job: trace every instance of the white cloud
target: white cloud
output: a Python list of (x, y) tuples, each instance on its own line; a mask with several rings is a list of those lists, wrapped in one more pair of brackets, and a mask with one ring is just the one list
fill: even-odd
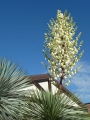
[[(81, 100), (84, 102), (90, 102), (90, 64), (85, 62), (80, 62), (76, 65), (78, 66), (83, 65), (83, 66), (77, 74), (73, 77), (69, 86), (67, 87), (69, 87), (79, 95), (80, 95)], [(72, 87), (73, 85), (73, 89)]]
[(82, 65), (82, 67), (79, 72), (84, 73), (90, 73), (90, 64), (86, 62), (80, 62), (76, 65)]

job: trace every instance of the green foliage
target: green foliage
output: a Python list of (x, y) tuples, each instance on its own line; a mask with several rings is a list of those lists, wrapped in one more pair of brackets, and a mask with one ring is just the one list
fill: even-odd
[(69, 99), (72, 99), (73, 96), (69, 96), (69, 97), (64, 94), (59, 95), (59, 94), (54, 95), (50, 92), (46, 92), (43, 91), (39, 92), (33, 92), (33, 94), (28, 97), (28, 106), (30, 110), (28, 112), (28, 117), (29, 119), (27, 120), (90, 120), (90, 117), (86, 115), (85, 110), (83, 107), (79, 107), (78, 105), (78, 107), (72, 106), (76, 103), (72, 103), (74, 102)]
[(19, 70), (16, 64), (12, 64), (10, 61), (6, 61), (6, 59), (0, 59), (0, 120), (18, 120), (19, 118), (19, 117), (23, 116), (23, 114), (27, 108), (26, 106), (25, 108), (25, 104), (26, 104), (23, 100), (24, 96), (23, 98), (24, 94), (23, 92), (24, 91), (20, 90), (26, 87), (28, 87), (28, 78), (24, 77), (26, 76), (26, 73), (20, 69)]

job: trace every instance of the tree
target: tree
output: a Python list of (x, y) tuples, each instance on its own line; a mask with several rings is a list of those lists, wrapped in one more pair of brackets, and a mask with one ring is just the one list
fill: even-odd
[(23, 99), (24, 94), (22, 90), (20, 90), (26, 87), (28, 87), (28, 79), (29, 78), (25, 77), (26, 75), (27, 74), (16, 66), (18, 65), (11, 63), (12, 62), (5, 60), (7, 59), (0, 59), (0, 120), (20, 120), (19, 118), (23, 117), (23, 115), (25, 111), (26, 110), (27, 110), (26, 104), (24, 100)]
[[(72, 96), (66, 96), (65, 94), (59, 95), (60, 94), (53, 95), (53, 93), (49, 92), (42, 91), (36, 92), (36, 91), (32, 93), (34, 94), (30, 94), (30, 97), (27, 97), (28, 105), (29, 109), (27, 118), (29, 119), (27, 120), (90, 120), (90, 116), (86, 111), (85, 113), (85, 109), (82, 105), (82, 107), (78, 106), (79, 107), (72, 106), (74, 105), (73, 101), (70, 101), (70, 98), (74, 97)], [(77, 104), (77, 101), (76, 102)]]
[(62, 85), (63, 80), (67, 80), (65, 81), (65, 85), (68, 85), (70, 82), (70, 78), (71, 80), (72, 75), (76, 74), (76, 73), (80, 68), (81, 66), (77, 67), (79, 68), (74, 68), (75, 65), (81, 57), (84, 51), (78, 54), (78, 50), (79, 51), (81, 46), (82, 46), (83, 41), (81, 41), (78, 45), (78, 40), (81, 34), (81, 31), (76, 37), (76, 39), (74, 36), (77, 29), (77, 27), (75, 27), (75, 21), (74, 23), (72, 17), (70, 17), (70, 13), (68, 16), (66, 10), (63, 15), (60, 10), (57, 10), (56, 18), (50, 20), (50, 24), (48, 24), (49, 30), (48, 28), (47, 33), (44, 34), (45, 38), (44, 46), (43, 51), (44, 56), (47, 61), (49, 65), (46, 65), (44, 62), (43, 65), (48, 69), (48, 73), (55, 79), (60, 81), (60, 85)]

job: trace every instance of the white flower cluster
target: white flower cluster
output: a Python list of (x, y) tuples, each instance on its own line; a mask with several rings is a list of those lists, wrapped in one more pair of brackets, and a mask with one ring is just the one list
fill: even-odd
[(50, 75), (52, 75), (53, 78), (57, 80), (57, 79), (61, 80), (60, 79), (62, 76), (63, 80), (67, 78), (70, 80), (67, 80), (66, 84), (68, 84), (70, 81), (72, 75), (76, 74), (79, 68), (75, 69), (72, 68), (74, 67), (76, 62), (79, 60), (83, 53), (83, 50), (78, 56), (78, 51), (79, 51), (81, 46), (82, 46), (83, 41), (82, 40), (79, 44), (77, 43), (79, 38), (81, 34), (81, 32), (74, 40), (73, 37), (77, 28), (76, 29), (75, 24), (70, 16), (70, 13), (68, 16), (66, 12), (63, 14), (59, 9), (57, 12), (56, 19), (54, 19), (50, 20), (50, 24), (48, 24), (49, 29), (48, 32), (48, 33), (43, 34), (45, 35), (45, 39), (43, 52), (45, 57), (47, 60), (49, 64), (49, 66), (45, 65), (47, 68)]

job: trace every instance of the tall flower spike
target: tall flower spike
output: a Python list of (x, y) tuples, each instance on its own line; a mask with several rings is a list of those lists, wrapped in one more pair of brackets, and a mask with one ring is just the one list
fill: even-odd
[[(71, 79), (72, 75), (76, 74), (78, 68), (74, 70), (74, 67), (76, 63), (81, 57), (83, 53), (83, 50), (78, 56), (78, 51), (79, 51), (81, 46), (82, 46), (83, 41), (81, 41), (78, 45), (78, 40), (81, 34), (81, 32), (77, 35), (75, 39), (74, 40), (75, 31), (77, 30), (77, 26), (75, 26), (75, 23), (70, 15), (71, 14), (67, 15), (67, 11), (65, 11), (63, 15), (60, 10), (57, 10), (56, 18), (50, 20), (50, 24), (48, 24), (49, 29), (48, 29), (47, 33), (44, 33), (45, 41), (43, 47), (43, 53), (48, 63), (47, 68), (47, 69), (50, 68), (48, 72), (54, 78), (58, 80), (60, 80), (60, 84), (62, 84), (63, 79), (64, 80), (68, 81), (66, 80)], [(70, 80), (69, 81), (68, 83), (66, 81), (66, 84), (68, 84), (70, 83)], [(46, 66), (46, 64), (43, 65)]]

